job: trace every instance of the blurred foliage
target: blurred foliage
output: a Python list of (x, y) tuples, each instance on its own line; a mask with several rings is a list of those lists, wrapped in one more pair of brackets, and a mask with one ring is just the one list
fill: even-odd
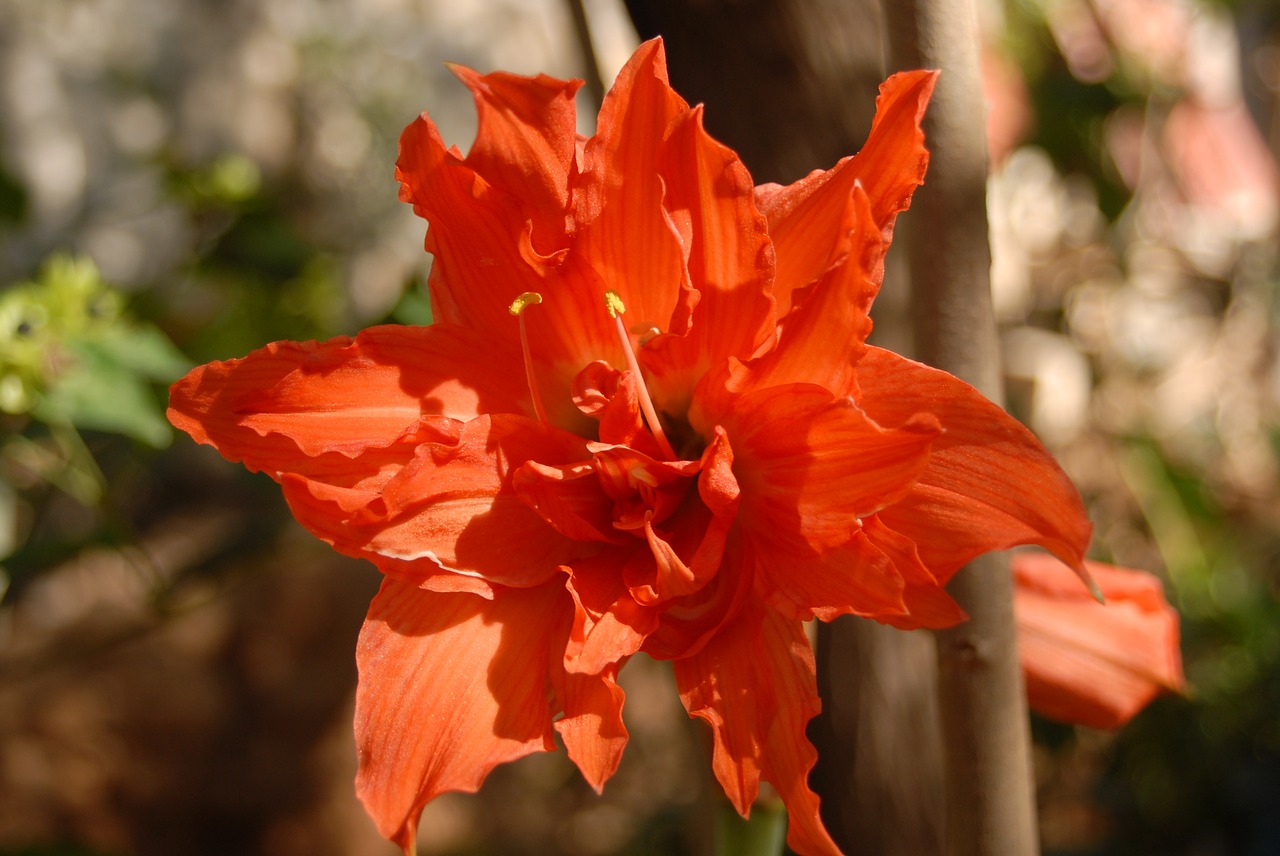
[[(1171, 601), (1181, 614), (1188, 697), (1160, 699), (1117, 735), (1097, 735), (1037, 721), (1036, 740), (1044, 752), (1041, 801), (1046, 854), (1141, 856), (1172, 853), (1253, 854), (1280, 852), (1280, 825), (1272, 818), (1280, 799), (1280, 501), (1276, 390), (1280, 273), (1275, 252), (1275, 138), (1269, 157), (1250, 178), (1257, 205), (1231, 208), (1242, 196), (1214, 161), (1244, 161), (1244, 155), (1221, 148), (1185, 149), (1168, 133), (1178, 112), (1216, 119), (1226, 107), (1240, 105), (1240, 90), (1265, 92), (1270, 100), (1253, 108), (1275, 116), (1276, 88), (1253, 80), (1280, 39), (1280, 29), (1254, 31), (1255, 55), (1204, 54), (1204, 44), (1237, 45), (1229, 14), (1249, 15), (1257, 27), (1266, 4), (1008, 0), (998, 48), (1022, 69), (1031, 119), (1024, 139), (1050, 161), (1057, 177), (1038, 191), (1077, 187), (1101, 214), (1101, 225), (1062, 234), (1028, 251), (1030, 296), (1004, 323), (1039, 326), (1067, 338), (1086, 359), (1093, 386), (1082, 423), (1057, 448), (1087, 495), (1099, 525), (1094, 549), (1105, 559), (1165, 572)], [(1242, 142), (1229, 132), (1218, 139), (1220, 147)]]
[(85, 442), (83, 432), (111, 433), (157, 449), (169, 445), (173, 436), (155, 387), (176, 380), (190, 365), (156, 326), (127, 315), (122, 294), (103, 283), (94, 264), (86, 259), (55, 255), (46, 263), (35, 280), (10, 287), (0, 294), (0, 421), (6, 429), (0, 453), (0, 561), (22, 544), (19, 492), (39, 493), (43, 485), (54, 486), (88, 507), (100, 503), (105, 485), (103, 474)]

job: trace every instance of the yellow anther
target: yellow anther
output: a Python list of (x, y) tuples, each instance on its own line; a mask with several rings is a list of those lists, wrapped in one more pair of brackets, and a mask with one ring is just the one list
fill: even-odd
[(532, 305), (541, 304), (543, 299), (540, 293), (530, 291), (521, 294), (509, 305), (509, 312), (515, 316), (519, 316), (527, 306)]
[(625, 313), (626, 309), (621, 297), (614, 291), (610, 290), (605, 292), (605, 301), (608, 312), (611, 318), (618, 318), (618, 316)]

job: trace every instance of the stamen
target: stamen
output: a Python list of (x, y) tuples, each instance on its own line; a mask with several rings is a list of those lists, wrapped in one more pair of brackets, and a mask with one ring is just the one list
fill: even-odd
[(524, 367), (534, 409), (537, 418), (544, 424), (550, 424), (536, 381), (525, 319), (523, 313), (528, 306), (542, 303), (542, 296), (536, 292), (525, 292), (518, 296), (509, 307), (509, 312), (518, 318)]
[(640, 324), (633, 325), (629, 328), (631, 333), (638, 335), (638, 343), (642, 348), (656, 336), (661, 334), (662, 330), (659, 326), (651, 322), (644, 322)]
[(651, 432), (661, 452), (668, 460), (676, 460), (675, 452), (666, 437), (649, 394), (627, 331), (624, 326), (620, 316), (626, 311), (624, 303), (615, 291), (606, 291), (605, 296), (606, 307), (610, 316), (614, 319), (617, 333), (622, 344), (628, 367), (636, 379), (640, 407)]

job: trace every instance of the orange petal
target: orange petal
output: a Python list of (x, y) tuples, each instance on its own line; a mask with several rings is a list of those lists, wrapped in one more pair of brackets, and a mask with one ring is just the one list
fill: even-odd
[(564, 658), (565, 669), (570, 672), (598, 674), (630, 657), (639, 650), (648, 635), (656, 629), (660, 616), (659, 609), (638, 604), (630, 594), (618, 571), (618, 559), (615, 553), (574, 562), (567, 587), (574, 600), (575, 612)]
[[(676, 410), (688, 407), (687, 395), (708, 366), (726, 356), (750, 357), (775, 331), (774, 303), (771, 296), (773, 253), (764, 217), (756, 210), (751, 177), (736, 154), (711, 138), (703, 128), (701, 107), (678, 119), (663, 151), (660, 182), (665, 191), (663, 204), (681, 236), (689, 278), (699, 297), (693, 309), (692, 324), (685, 336), (658, 337), (641, 352), (646, 366), (655, 374), (650, 384), (656, 400)], [(673, 323), (672, 332), (681, 333), (680, 324)]]
[(765, 535), (752, 532), (747, 539), (759, 562), (759, 575), (769, 605), (788, 618), (806, 620), (816, 617), (827, 622), (847, 613), (900, 626), (911, 626), (913, 620), (906, 602), (904, 577), (890, 558), (859, 528), (853, 528), (846, 543), (818, 554), (806, 544), (785, 534)]
[(1101, 605), (1085, 592), (1072, 569), (1046, 554), (1031, 552), (1014, 553), (1012, 563), (1015, 582), (1015, 607), (1020, 655), (1030, 706), (1040, 714), (1059, 721), (1106, 729), (1120, 728), (1158, 694), (1183, 691), (1185, 683), (1180, 656), (1178, 615), (1164, 598), (1162, 582), (1151, 574), (1092, 562), (1085, 562), (1108, 602)]
[[(504, 363), (502, 352), (480, 342), (474, 333), (445, 326), (427, 328), (388, 326), (369, 328), (353, 339), (339, 338), (322, 343), (275, 342), (240, 359), (199, 366), (171, 387), (169, 421), (199, 442), (215, 446), (226, 458), (277, 477), (282, 472), (316, 473), (331, 469), (358, 469), (360, 465), (320, 459), (341, 456), (354, 460), (370, 450), (389, 447), (419, 429), (424, 418), (436, 414), (462, 419), (474, 417), (480, 409), (525, 413), (527, 394)], [(492, 362), (473, 359), (476, 353), (492, 354)]]
[(660, 611), (657, 627), (648, 634), (641, 649), (653, 659), (673, 660), (689, 656), (700, 650), (727, 622), (731, 621), (746, 598), (750, 596), (756, 573), (755, 559), (745, 550), (741, 538), (730, 538), (726, 541), (719, 571), (695, 593), (664, 602)]
[(532, 457), (555, 463), (586, 456), (584, 440), (522, 417), (499, 414), (477, 418), (462, 427), (457, 444), (423, 443), (414, 457), (364, 505), (353, 509), (341, 489), (295, 476), (284, 480), (285, 495), (296, 517), (308, 529), (346, 554), (369, 557), (377, 562), (379, 557), (472, 575), (500, 585), (527, 586), (540, 584), (555, 574), (558, 566), (581, 554), (582, 546), (554, 530), (520, 498), (513, 484), (512, 472)]
[(426, 248), (436, 256), (431, 278), (433, 314), (436, 320), (486, 330), (518, 353), (518, 330), (507, 309), (516, 296), (527, 291), (542, 291), (547, 270), (528, 264), (519, 251), (527, 220), (517, 200), (505, 193), (497, 192), (455, 153), (446, 148), (433, 121), (424, 113), (402, 131), (396, 168), (401, 200), (412, 204), (415, 212), (430, 223)]
[(557, 664), (552, 668), (553, 680), (560, 706), (564, 709), (564, 716), (555, 722), (555, 728), (564, 741), (568, 755), (582, 773), (587, 782), (599, 793), (618, 767), (629, 736), (622, 719), (624, 692), (616, 682), (618, 666), (609, 666), (599, 674), (585, 674), (560, 671)]
[(604, 492), (594, 469), (589, 462), (554, 467), (529, 460), (513, 476), (513, 488), (524, 503), (539, 514), (548, 524), (566, 537), (580, 541), (597, 541), (605, 543), (629, 543), (631, 537), (613, 528), (613, 503)]
[(958, 568), (979, 554), (1023, 544), (1039, 544), (1083, 571), (1081, 563), (1092, 529), (1078, 492), (1056, 462), (1030, 431), (963, 381), (951, 375), (870, 346), (857, 365), (858, 404), (881, 425), (899, 425), (921, 411), (935, 415), (944, 431), (935, 441), (928, 465), (906, 498), (879, 512), (884, 524), (914, 541), (926, 566), (944, 583)]
[(757, 794), (761, 777), (773, 784), (787, 807), (789, 820), (787, 842), (792, 849), (807, 856), (836, 855), (840, 852), (828, 835), (819, 816), (819, 801), (806, 782), (818, 755), (804, 733), (808, 722), (822, 707), (817, 694), (813, 654), (800, 622), (786, 619), (758, 604), (747, 604), (730, 624), (722, 629), (697, 654), (674, 662), (676, 680), (687, 711), (711, 725), (713, 737), (713, 772), (738, 812), (746, 817)]
[(578, 253), (541, 254), (533, 247), (528, 203), (494, 187), (454, 153), (447, 150), (434, 125), (424, 113), (402, 133), (396, 175), (401, 184), (401, 199), (413, 203), (415, 212), (430, 222), (425, 248), (435, 256), (430, 279), (433, 312), (436, 320), (468, 327), (487, 337), (494, 347), (520, 354), (519, 326), (507, 308), (523, 292), (539, 292), (544, 302), (525, 315), (530, 349), (541, 372), (539, 379), (554, 422), (580, 418), (568, 393), (573, 375), (590, 360), (613, 355), (617, 345), (613, 326), (603, 307), (603, 286)]
[(827, 269), (817, 281), (793, 293), (794, 310), (782, 320), (776, 348), (734, 371), (732, 388), (742, 391), (792, 383), (816, 384), (841, 397), (856, 392), (856, 363), (865, 349), (864, 342), (871, 331), (870, 309), (880, 287), (879, 270), (888, 247), (873, 219), (868, 198), (860, 187), (855, 186), (847, 195), (848, 237), (843, 243), (844, 257)]
[[(788, 186), (764, 185), (757, 188), (757, 202), (768, 221), (777, 257), (777, 277), (774, 288), (781, 318), (790, 309), (792, 292), (820, 278), (829, 267), (847, 253), (846, 238), (851, 225), (846, 208), (855, 181), (867, 194), (875, 227), (882, 232), (887, 247), (896, 214), (907, 208), (915, 188), (922, 183), (929, 158), (920, 124), (938, 73), (918, 71), (894, 74), (880, 88), (875, 119), (868, 140), (860, 152), (825, 172), (816, 172)], [(878, 285), (880, 271), (871, 270)]]
[(558, 582), (538, 589), (500, 590), (492, 601), (469, 594), (438, 594), (388, 577), (371, 606), (356, 649), (359, 677), (356, 698), (355, 728), (359, 762), (356, 791), (381, 833), (412, 855), (418, 820), (425, 804), (445, 791), (475, 792), (494, 766), (535, 752), (553, 750), (551, 711), (547, 698), (550, 634), (556, 622), (548, 619), (567, 607), (568, 599)]
[(915, 188), (923, 183), (929, 159), (921, 124), (939, 74), (935, 71), (918, 70), (895, 73), (882, 84), (877, 98), (875, 119), (866, 143), (854, 157), (853, 169), (871, 201), (873, 214), (887, 241), (891, 236), (896, 215), (908, 208)]
[[(640, 46), (619, 74), (600, 111), (597, 134), (585, 144), (585, 168), (573, 196), (576, 231), (575, 250), (626, 304), (626, 325), (652, 324), (669, 331), (683, 283), (688, 287), (683, 252), (678, 236), (663, 210), (663, 183), (658, 179), (661, 154), (671, 124), (690, 108), (669, 86), (662, 43), (656, 39)], [(615, 366), (623, 363), (609, 350), (589, 357), (607, 357)], [(600, 319), (606, 319), (602, 301), (590, 310)]]
[(951, 627), (967, 619), (967, 615), (949, 594), (920, 558), (916, 544), (909, 539), (886, 526), (876, 515), (864, 521), (863, 530), (871, 543), (887, 557), (903, 584), (901, 596), (906, 615), (898, 616), (891, 613), (870, 616), (900, 629), (937, 628)]
[(734, 470), (742, 487), (740, 514), (747, 529), (764, 533), (795, 532), (818, 551), (846, 543), (858, 526), (856, 518), (869, 516), (903, 498), (930, 461), (930, 447), (938, 437), (938, 423), (927, 415), (894, 423), (894, 428), (881, 428), (847, 399), (835, 397), (820, 387), (795, 384), (762, 390), (737, 397), (735, 407), (717, 416), (733, 444), (736, 461)]
[(464, 161), (492, 185), (509, 193), (522, 203), (534, 225), (532, 234), (533, 246), (545, 256), (562, 245), (569, 202), (568, 180), (574, 165), (576, 142), (576, 114), (573, 97), (583, 81), (562, 81), (543, 75), (528, 77), (501, 72), (482, 75), (456, 64), (450, 68), (473, 92), (478, 116), (477, 136)]

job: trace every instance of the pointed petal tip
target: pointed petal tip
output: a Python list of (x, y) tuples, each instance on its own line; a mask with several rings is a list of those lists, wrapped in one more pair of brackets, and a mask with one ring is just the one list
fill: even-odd
[(1081, 576), (1082, 581), (1084, 582), (1095, 601), (1102, 605), (1106, 605), (1107, 601), (1099, 585), (1087, 571), (1082, 567), (1078, 572)]

